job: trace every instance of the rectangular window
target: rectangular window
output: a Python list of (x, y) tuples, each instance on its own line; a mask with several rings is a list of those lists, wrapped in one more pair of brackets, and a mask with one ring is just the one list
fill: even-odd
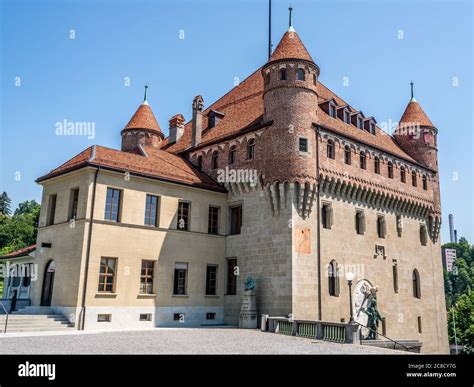
[(417, 317), (418, 327), (418, 333), (421, 334), (422, 334), (422, 321), (421, 316), (419, 316)]
[(190, 208), (190, 204), (189, 202), (179, 201), (178, 208), (178, 229), (181, 230), (185, 231), (189, 231), (189, 226)]
[(218, 234), (219, 218), (219, 207), (209, 206), (208, 223), (208, 233), (211, 234), (217, 235)]
[(211, 312), (207, 312), (209, 313), (206, 313), (206, 320), (215, 320), (216, 317), (216, 313)]
[(146, 197), (145, 220), (145, 225), (156, 227), (158, 226), (158, 222), (159, 198), (158, 196), (152, 195), (147, 194)]
[(382, 335), (385, 336), (386, 336), (387, 333), (386, 328), (386, 318), (384, 317), (382, 317)]
[(399, 288), (398, 287), (398, 269), (397, 264), (395, 264), (392, 266), (393, 280), (393, 288), (395, 293), (398, 293)]
[(356, 230), (357, 234), (362, 235), (364, 234), (365, 230), (365, 217), (363, 211), (359, 210), (357, 212), (356, 210), (356, 215), (355, 219), (356, 225)]
[(117, 264), (117, 258), (101, 258), (100, 266), (99, 279), (98, 292), (106, 292), (113, 293), (115, 289), (116, 268)]
[(188, 264), (186, 263), (176, 263), (175, 265), (174, 278), (174, 285), (173, 294), (176, 295), (186, 295), (187, 279)]
[(239, 234), (241, 233), (242, 221), (242, 206), (241, 205), (237, 206), (230, 207), (230, 234), (233, 235)]
[(49, 196), (48, 213), (47, 221), (47, 225), (52, 225), (54, 224), (56, 208), (57, 200), (57, 194), (54, 194)]
[(237, 259), (235, 258), (230, 258), (228, 259), (227, 260), (227, 285), (226, 294), (229, 295), (236, 295), (237, 283)]
[(386, 234), (386, 231), (385, 218), (383, 215), (379, 215), (377, 218), (377, 234), (379, 238), (385, 238)]
[(154, 265), (155, 261), (149, 260), (142, 260), (141, 268), (140, 285), (140, 294), (153, 294), (153, 287)]
[(422, 246), (427, 246), (428, 240), (428, 236), (427, 227), (424, 225), (420, 225), (420, 242)]
[(398, 237), (401, 237), (402, 235), (403, 226), (403, 222), (401, 216), (402, 215), (396, 215), (396, 223), (397, 233)]
[(78, 202), (79, 198), (79, 188), (75, 188), (70, 190), (70, 199), (69, 216), (69, 220), (76, 219), (77, 219)]
[(97, 317), (97, 322), (111, 322), (111, 314), (98, 314)]
[(111, 188), (107, 188), (106, 202), (105, 213), (105, 217), (104, 215), (105, 220), (116, 222), (120, 222), (120, 217), (121, 195), (121, 191), (117, 189)]
[(140, 314), (139, 317), (139, 321), (151, 321), (152, 319), (152, 314)]
[(321, 213), (321, 217), (322, 227), (326, 229), (331, 229), (333, 223), (333, 219), (332, 210), (331, 204), (327, 203), (326, 203), (322, 205)]
[(215, 265), (207, 265), (206, 276), (206, 295), (216, 295), (217, 293), (217, 266)]
[(308, 152), (308, 139), (306, 138), (299, 138), (299, 151), (302, 152)]

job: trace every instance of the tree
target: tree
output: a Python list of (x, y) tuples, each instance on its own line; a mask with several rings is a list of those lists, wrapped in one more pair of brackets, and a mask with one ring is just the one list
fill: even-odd
[(470, 353), (474, 352), (474, 293), (473, 289), (474, 277), (474, 246), (470, 245), (468, 241), (462, 237), (458, 243), (450, 243), (443, 245), (443, 248), (448, 248), (455, 249), (457, 258), (454, 264), (454, 270), (451, 272), (444, 271), (444, 283), (445, 287), (446, 303), (448, 310), (448, 331), (450, 344), (454, 344), (454, 331), (453, 310), (456, 329), (456, 335), (458, 344), (463, 344), (465, 352)]
[(40, 206), (35, 200), (20, 203), (15, 211), (13, 216), (9, 216), (4, 214), (0, 214), (0, 255), (6, 254), (8, 253), (35, 243), (37, 234), (37, 229), (40, 210)]
[(0, 196), (0, 214), (6, 215), (10, 215), (11, 213), (11, 200), (6, 192), (4, 191)]
[[(465, 352), (470, 353), (474, 350), (474, 292), (470, 291), (469, 292), (462, 294), (458, 299), (456, 303), (450, 311), (448, 321), (448, 327), (449, 339), (451, 343), (454, 343), (454, 324), (455, 326), (456, 336), (458, 344), (462, 344), (465, 348)], [(454, 310), (454, 315), (455, 325), (453, 319), (453, 308)]]

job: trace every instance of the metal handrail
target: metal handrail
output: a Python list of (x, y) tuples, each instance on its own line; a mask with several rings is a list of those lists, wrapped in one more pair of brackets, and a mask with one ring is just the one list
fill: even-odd
[[(377, 334), (385, 338), (394, 343), (394, 345), (393, 349), (396, 349), (397, 344), (398, 345), (404, 348), (407, 352), (411, 352), (411, 349), (415, 348), (406, 346), (403, 344), (384, 335), (371, 328), (356, 321), (353, 321), (360, 326), (364, 327)], [(362, 345), (362, 334), (360, 334), (360, 342)]]
[(2, 307), (6, 315), (5, 323), (4, 328), (4, 332), (2, 333), (6, 333), (7, 329), (8, 323), (9, 314), (7, 309), (6, 308), (3, 303), (4, 302), (0, 300), (0, 304)]

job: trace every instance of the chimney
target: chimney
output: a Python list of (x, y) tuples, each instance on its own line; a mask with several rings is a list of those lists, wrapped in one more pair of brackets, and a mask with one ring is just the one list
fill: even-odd
[(455, 243), (455, 236), (454, 223), (454, 219), (453, 214), (449, 214), (449, 227), (450, 241), (451, 243)]
[(193, 106), (192, 127), (192, 147), (197, 146), (201, 141), (202, 130), (203, 110), (204, 102), (202, 97), (199, 95), (194, 98), (192, 108)]
[(180, 139), (184, 132), (184, 127), (185, 119), (183, 115), (181, 114), (175, 114), (169, 121), (169, 142), (170, 144), (175, 143)]

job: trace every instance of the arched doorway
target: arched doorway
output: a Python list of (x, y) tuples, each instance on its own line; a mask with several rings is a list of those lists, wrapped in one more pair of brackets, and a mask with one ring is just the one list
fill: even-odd
[(41, 301), (41, 306), (51, 306), (52, 295), (53, 291), (54, 278), (56, 267), (55, 263), (52, 259), (46, 266), (44, 274), (42, 294)]

